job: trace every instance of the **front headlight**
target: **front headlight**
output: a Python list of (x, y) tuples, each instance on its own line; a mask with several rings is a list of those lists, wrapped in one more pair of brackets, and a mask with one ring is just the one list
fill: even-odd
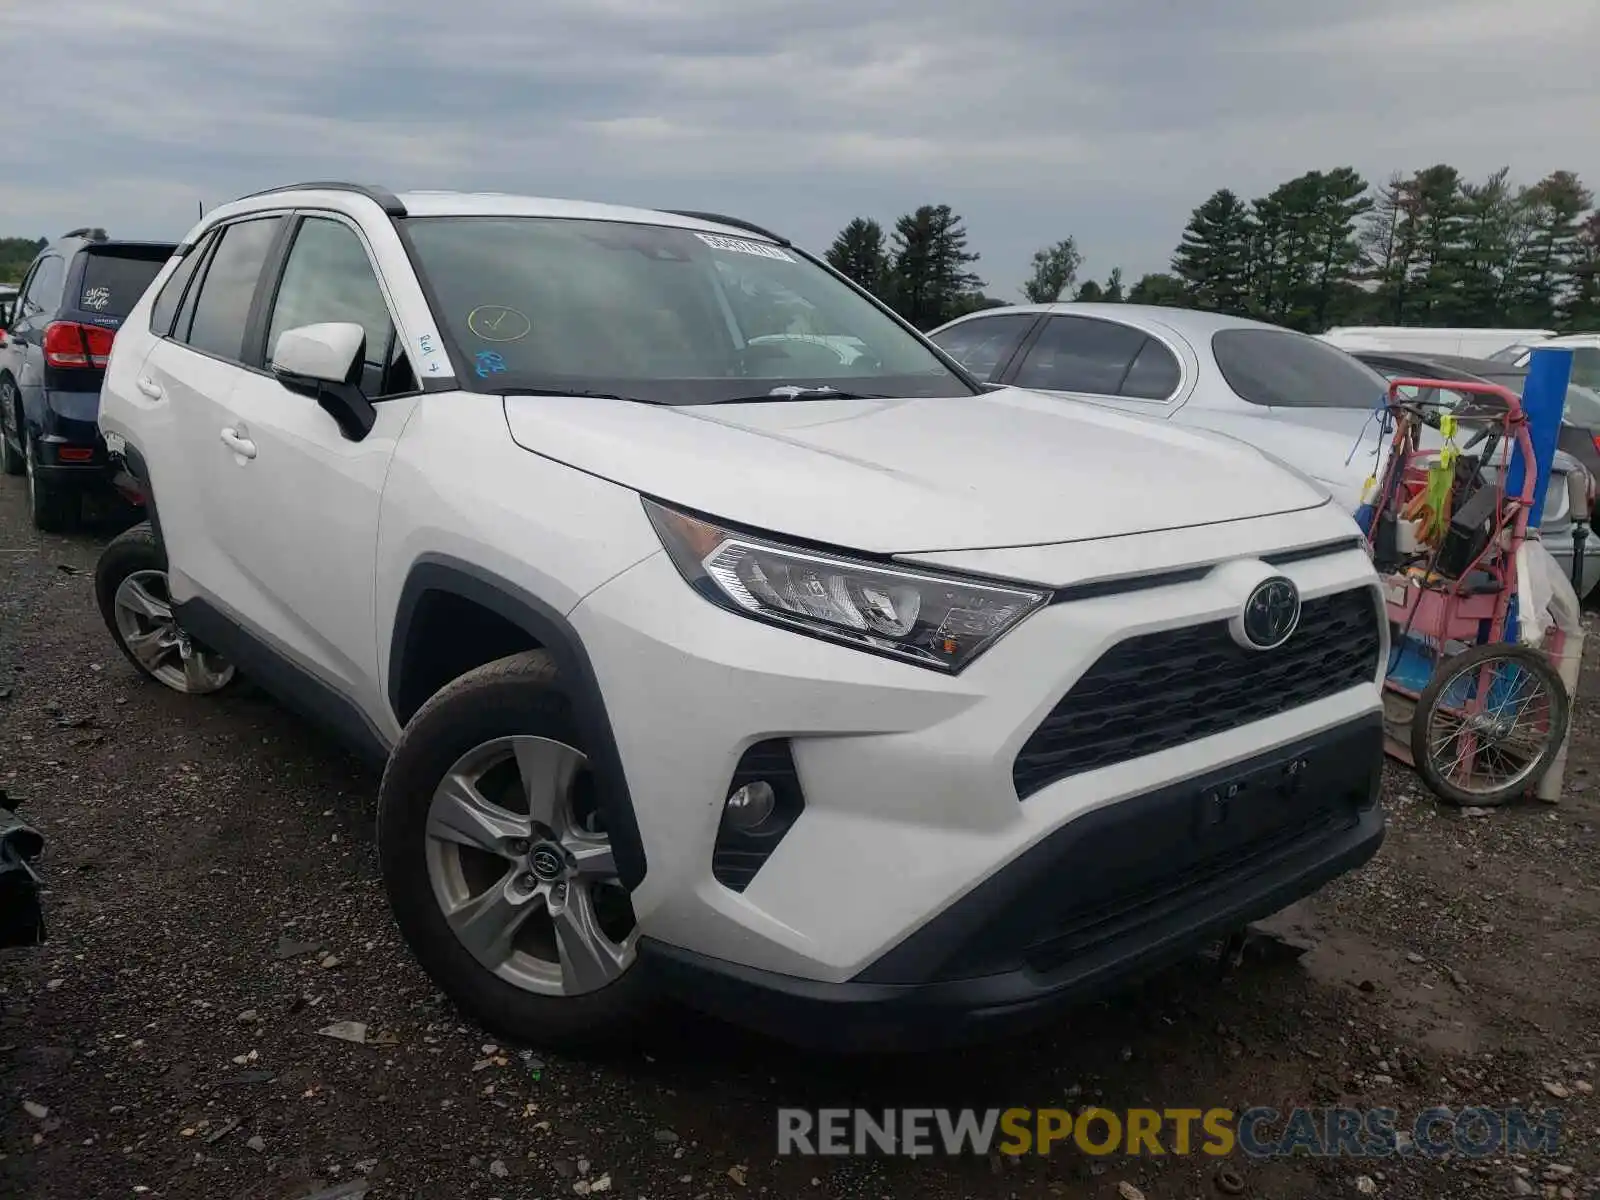
[(1049, 599), (1047, 591), (979, 582), (856, 560), (824, 552), (784, 545), (723, 528), (646, 500), (645, 509), (670, 558), (688, 583), (705, 598), (730, 611), (934, 669), (955, 674)]

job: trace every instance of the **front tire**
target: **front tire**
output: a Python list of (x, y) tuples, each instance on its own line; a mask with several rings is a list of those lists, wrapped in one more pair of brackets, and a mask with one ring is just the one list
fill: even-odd
[(505, 658), (467, 673), (440, 691), (412, 718), (391, 756), (379, 793), (378, 846), (387, 894), (402, 934), (426, 972), (464, 1013), (498, 1035), (524, 1043), (576, 1047), (618, 1042), (635, 1029), (650, 1007), (650, 993), (635, 954), (638, 932), (628, 893), (616, 876), (610, 845), (593, 802), (593, 780), (568, 700), (547, 654), (537, 650)]
[(209, 695), (225, 688), (234, 680), (235, 668), (220, 656), (192, 641), (175, 620), (167, 579), (167, 558), (148, 523), (126, 530), (106, 546), (97, 563), (95, 577), (96, 597), (103, 619), (122, 653), (142, 674), (183, 695)]

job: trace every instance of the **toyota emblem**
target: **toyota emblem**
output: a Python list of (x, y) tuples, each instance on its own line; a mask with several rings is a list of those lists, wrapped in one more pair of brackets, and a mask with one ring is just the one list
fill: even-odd
[(1292, 635), (1297, 627), (1301, 611), (1300, 595), (1294, 583), (1285, 577), (1274, 576), (1258, 584), (1247, 597), (1235, 626), (1235, 640), (1247, 648), (1257, 650), (1271, 650), (1283, 645)]

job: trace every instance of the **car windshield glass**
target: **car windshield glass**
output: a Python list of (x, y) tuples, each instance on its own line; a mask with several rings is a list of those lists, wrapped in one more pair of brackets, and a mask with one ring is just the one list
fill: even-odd
[(406, 221), (419, 267), (434, 296), (437, 319), (464, 357), (465, 386), (478, 390), (582, 392), (615, 395), (668, 404), (693, 404), (760, 395), (779, 388), (827, 388), (832, 392), (894, 397), (972, 395), (975, 389), (948, 368), (931, 348), (843, 281), (792, 250), (755, 237), (737, 237), (663, 226), (554, 218), (442, 217)]
[(1502, 363), (1516, 364), (1520, 358), (1528, 352), (1529, 347), (1522, 343), (1515, 343), (1489, 355), (1486, 360)]
[(84, 269), (81, 294), (75, 307), (101, 316), (125, 318), (170, 257), (170, 251), (154, 251), (136, 254), (120, 254), (101, 251), (89, 254)]
[(1212, 338), (1213, 353), (1221, 371), (1232, 390), (1248, 402), (1264, 406), (1290, 408), (1373, 408), (1383, 402), (1386, 390), (1383, 378), (1352, 356), (1317, 339), (1289, 331), (1264, 328), (1237, 328), (1218, 331)]

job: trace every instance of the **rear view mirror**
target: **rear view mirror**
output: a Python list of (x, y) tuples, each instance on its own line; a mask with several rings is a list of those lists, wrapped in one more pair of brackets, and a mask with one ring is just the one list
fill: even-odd
[(344, 436), (358, 442), (370, 432), (377, 414), (359, 387), (365, 359), (365, 332), (358, 323), (329, 322), (296, 327), (280, 333), (272, 354), (271, 369), (283, 386), (312, 397), (338, 424)]

